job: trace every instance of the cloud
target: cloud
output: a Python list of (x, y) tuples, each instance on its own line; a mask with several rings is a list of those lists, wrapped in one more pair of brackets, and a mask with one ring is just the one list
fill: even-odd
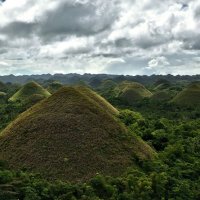
[(85, 36), (96, 34), (106, 30), (110, 28), (112, 24), (115, 19), (115, 9), (111, 10), (107, 9), (106, 11), (107, 7), (112, 7), (113, 5), (112, 1), (105, 2), (99, 1), (94, 2), (86, 1), (84, 3), (80, 1), (76, 1), (75, 3), (70, 1), (66, 1), (58, 6), (56, 10), (52, 10), (45, 13), (41, 20), (41, 27), (40, 31), (43, 37), (59, 35), (75, 35), (80, 36), (87, 35)]
[(162, 56), (160, 57), (154, 58), (149, 61), (148, 63), (148, 67), (146, 68), (152, 69), (157, 67), (161, 67), (170, 65), (170, 64), (167, 59), (166, 57)]
[(14, 21), (16, 22), (12, 22), (3, 27), (0, 28), (0, 30), (1, 34), (5, 34), (5, 35), (10, 37), (25, 38), (29, 38), (34, 32), (35, 27), (36, 29), (36, 24), (34, 23), (30, 23), (26, 22)]
[(1, 66), (9, 66), (9, 64), (5, 62), (2, 62), (1, 60), (0, 65)]
[(88, 0), (62, 0), (58, 1), (44, 0), (22, 0), (18, 1), (8, 0), (0, 5), (0, 62), (9, 63), (9, 67), (1, 65), (0, 73), (35, 73), (74, 72), (83, 73), (87, 72), (100, 73), (132, 74), (169, 73), (188, 73), (188, 65), (191, 66), (190, 73), (200, 73), (199, 62), (195, 58), (200, 57), (200, 31), (199, 27), (200, 23), (200, 0), (156, 0), (152, 2), (151, 0), (143, 0), (139, 1), (131, 0), (116, 0), (108, 1), (96, 0), (92, 1)]

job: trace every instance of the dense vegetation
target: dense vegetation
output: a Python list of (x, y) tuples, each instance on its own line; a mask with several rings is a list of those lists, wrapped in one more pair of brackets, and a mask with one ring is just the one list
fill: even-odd
[[(99, 174), (85, 183), (74, 184), (66, 182), (57, 181), (50, 182), (44, 179), (38, 174), (31, 174), (25, 170), (17, 171), (13, 171), (3, 160), (0, 164), (0, 199), (50, 200), (62, 200), (66, 199), (73, 200), (77, 199), (88, 200), (98, 200), (102, 199), (119, 200), (130, 200), (134, 199), (143, 200), (153, 199), (158, 200), (200, 200), (200, 106), (182, 106), (173, 104), (169, 99), (155, 100), (145, 98), (142, 100), (131, 105), (119, 98), (115, 96), (115, 91), (116, 83), (108, 81), (102, 86), (98, 88), (98, 92), (108, 99), (112, 104), (121, 110), (117, 118), (128, 127), (129, 132), (133, 132), (145, 141), (157, 151), (157, 157), (152, 160), (142, 160), (137, 156), (133, 156), (135, 166), (131, 167), (121, 176), (116, 178)], [(0, 125), (2, 129), (21, 112), (28, 108), (20, 104), (12, 104), (5, 101), (1, 106), (1, 111)], [(176, 84), (164, 89), (172, 98), (183, 89), (183, 84)], [(156, 86), (148, 85), (148, 89), (153, 93)], [(156, 92), (163, 89), (156, 88)]]

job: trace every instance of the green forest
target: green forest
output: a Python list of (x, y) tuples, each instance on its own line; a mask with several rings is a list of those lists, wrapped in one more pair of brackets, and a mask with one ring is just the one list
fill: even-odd
[[(94, 85), (84, 81), (79, 81), (72, 86), (53, 80), (49, 81), (31, 82), (22, 85), (14, 83), (0, 83), (0, 143), (1, 147), (0, 154), (0, 199), (7, 200), (99, 200), (200, 200), (200, 81), (184, 81), (176, 80), (172, 82), (165, 79), (160, 79), (150, 83), (142, 84), (134, 81), (105, 79)], [(71, 148), (64, 160), (67, 165), (52, 164), (52, 168), (47, 169), (48, 173), (44, 175), (46, 165), (38, 164), (37, 157), (46, 152), (47, 163), (51, 161), (50, 155), (52, 152), (52, 159), (55, 159), (53, 151), (65, 152), (65, 147), (59, 148), (60, 143), (56, 141), (52, 151), (49, 146), (55, 143), (47, 139), (52, 137), (46, 133), (45, 125), (41, 125), (42, 121), (46, 124), (55, 124), (52, 130), (56, 132), (59, 126), (65, 127), (66, 119), (74, 121), (66, 126), (66, 130), (71, 134), (79, 133), (74, 140), (66, 144)], [(24, 143), (28, 143), (28, 137), (32, 139), (32, 143), (37, 144), (41, 150), (26, 163), (27, 157), (32, 155), (32, 149), (27, 149), (27, 155), (21, 155), (22, 150), (26, 151)], [(77, 146), (70, 144), (74, 141), (89, 153), (75, 152), (78, 160), (69, 153)], [(66, 167), (75, 166), (81, 163), (77, 170), (77, 175), (71, 176), (72, 169), (66, 176), (62, 174)], [(102, 171), (87, 158), (95, 154), (93, 162), (101, 165), (102, 160)], [(83, 137), (88, 137), (94, 145), (86, 143)], [(38, 133), (41, 141), (35, 140), (33, 135)], [(43, 132), (47, 145), (41, 142)], [(83, 138), (84, 144), (77, 142), (78, 138)], [(89, 127), (94, 127), (93, 131), (86, 127), (87, 122)], [(66, 113), (70, 113), (70, 118), (65, 118)], [(106, 154), (112, 154), (112, 159)], [(105, 168), (106, 162), (110, 168)], [(126, 134), (120, 135), (123, 130)], [(22, 138), (24, 133), (27, 139)], [(46, 145), (42, 150), (41, 145)], [(94, 137), (86, 133), (94, 134)], [(80, 118), (75, 117), (80, 114)], [(103, 144), (99, 148), (98, 144)], [(89, 148), (93, 148), (90, 153)]]

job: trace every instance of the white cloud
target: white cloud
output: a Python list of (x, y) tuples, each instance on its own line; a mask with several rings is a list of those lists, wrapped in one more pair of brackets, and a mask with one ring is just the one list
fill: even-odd
[[(32, 73), (77, 72), (81, 73), (88, 72), (98, 73), (102, 72), (117, 73), (129, 73), (133, 74), (138, 73), (174, 73), (178, 72), (187, 73), (200, 73), (200, 69), (198, 57), (200, 57), (200, 0), (143, 0), (139, 1), (133, 0), (116, 0), (108, 1), (96, 0), (92, 1), (86, 0), (62, 0), (58, 1), (44, 0), (22, 0), (18, 1), (6, 0), (0, 7), (0, 62), (9, 63), (8, 66), (1, 64), (0, 73)], [(188, 65), (195, 66), (188, 71)]]
[(149, 61), (148, 63), (148, 67), (146, 68), (152, 69), (158, 67), (160, 67), (158, 68), (166, 66), (170, 65), (170, 64), (166, 57), (162, 56), (160, 57), (154, 58)]
[(1, 61), (0, 62), (0, 66), (9, 66), (9, 64), (5, 62)]

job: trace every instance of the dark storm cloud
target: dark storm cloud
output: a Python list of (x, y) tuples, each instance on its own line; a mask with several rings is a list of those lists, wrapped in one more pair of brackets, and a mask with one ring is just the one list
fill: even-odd
[[(4, 49), (0, 49), (0, 54), (4, 54), (8, 52), (8, 50)], [(0, 45), (1, 47), (1, 42)]]
[[(50, 38), (64, 35), (64, 36), (68, 35), (85, 36), (93, 35), (104, 31), (108, 29), (112, 26), (112, 23), (116, 20), (116, 16), (115, 9), (113, 9), (113, 12), (106, 12), (103, 7), (103, 10), (98, 10), (97, 4), (91, 3), (70, 3), (66, 1), (59, 6), (56, 10), (46, 12), (42, 19), (40, 23), (40, 31), (39, 33), (45, 40)], [(106, 4), (111, 5), (110, 2)]]
[(36, 23), (32, 23), (16, 21), (14, 22), (12, 22), (3, 27), (0, 27), (0, 33), (3, 34), (4, 34), (10, 37), (15, 37), (26, 38), (31, 37), (29, 36), (35, 33), (33, 32), (37, 29), (37, 25)]
[[(10, 23), (3, 27), (0, 27), (0, 32), (8, 35), (12, 37), (22, 37), (26, 38), (34, 34), (40, 37), (46, 42), (56, 39), (57, 40), (61, 40), (68, 35), (86, 36), (93, 35), (100, 33), (111, 28), (112, 25), (117, 18), (116, 8), (106, 11), (107, 7), (113, 5), (113, 3), (101, 3), (101, 1), (96, 1), (99, 3), (89, 3), (91, 2), (84, 3), (69, 1), (61, 1), (58, 7), (53, 10), (47, 10), (34, 21), (33, 22), (29, 22), (15, 21)], [(30, 6), (30, 2), (25, 3)], [(100, 8), (97, 6), (103, 6)]]
[(198, 37), (195, 38), (195, 37), (192, 39), (188, 41), (185, 41), (184, 46), (185, 49), (192, 50), (200, 50), (200, 35), (199, 33)]
[(1, 48), (6, 46), (7, 44), (8, 43), (4, 40), (1, 40), (0, 38), (0, 46)]
[(115, 42), (116, 47), (120, 47), (119, 48), (123, 47), (127, 47), (134, 44), (132, 42), (130, 39), (124, 38), (119, 38), (121, 39), (117, 39)]

